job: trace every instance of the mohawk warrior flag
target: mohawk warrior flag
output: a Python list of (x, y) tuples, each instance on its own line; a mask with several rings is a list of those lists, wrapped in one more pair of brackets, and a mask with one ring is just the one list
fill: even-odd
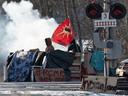
[(75, 35), (72, 24), (71, 23), (69, 19), (68, 17), (68, 19), (63, 22), (63, 23), (58, 26), (58, 27), (54, 32), (51, 39), (53, 42), (60, 44), (64, 46), (67, 46), (71, 41), (75, 39)]
[(95, 0), (91, 0), (91, 1), (93, 4)]

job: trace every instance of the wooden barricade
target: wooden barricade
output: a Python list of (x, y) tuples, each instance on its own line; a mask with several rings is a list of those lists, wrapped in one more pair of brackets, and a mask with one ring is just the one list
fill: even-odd
[(102, 93), (115, 94), (117, 89), (117, 82), (119, 79), (119, 77), (115, 77), (103, 76), (94, 76), (84, 75), (82, 79), (81, 86), (80, 90), (85, 91), (90, 91), (98, 93)]
[[(82, 53), (79, 52), (75, 53), (75, 56), (72, 66), (67, 69), (71, 70), (71, 76), (70, 76), (72, 81), (80, 81), (81, 79), (81, 54)], [(42, 52), (40, 52), (37, 57), (36, 61), (37, 61), (39, 57)], [(41, 76), (43, 77), (42, 74)], [(35, 69), (34, 67), (33, 69)], [(46, 67), (46, 69), (47, 69), (47, 68)], [(33, 79), (32, 80), (33, 82)], [(37, 81), (37, 80), (36, 79), (36, 81)], [(38, 79), (38, 81), (39, 81), (39, 80)]]
[(79, 52), (75, 53), (75, 57), (73, 63), (71, 67), (69, 67), (69, 70), (71, 70), (71, 80), (74, 81), (80, 81), (81, 79), (81, 54), (82, 53)]
[(97, 74), (99, 76), (104, 76), (104, 73), (102, 72), (98, 72), (94, 70), (94, 69), (90, 64), (91, 59), (92, 55), (92, 52), (90, 52), (86, 50), (84, 52), (84, 64), (85, 68), (87, 71), (88, 75), (93, 75), (93, 76)]
[(65, 79), (64, 70), (61, 68), (46, 68), (48, 69), (35, 68), (34, 71), (35, 81), (38, 82), (50, 82), (54, 81), (58, 82), (62, 81), (60, 82), (65, 81)]

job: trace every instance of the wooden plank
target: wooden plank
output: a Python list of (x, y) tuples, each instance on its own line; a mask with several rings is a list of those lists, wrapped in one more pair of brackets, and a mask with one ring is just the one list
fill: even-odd
[(80, 81), (82, 79), (79, 77), (71, 77), (71, 80), (74, 81)]
[(71, 73), (81, 73), (81, 71), (71, 71)]
[(117, 80), (120, 78), (118, 77), (107, 77), (107, 82), (106, 87), (107, 85), (106, 89), (106, 93), (112, 94), (116, 92), (115, 91), (117, 87), (116, 88), (117, 84)]
[(80, 63), (81, 61), (81, 57), (74, 57), (74, 61), (72, 62), (76, 63)]
[(81, 53), (80, 52), (76, 52), (75, 55), (76, 56), (80, 56), (81, 58)]
[(82, 79), (81, 88), (82, 89), (85, 91), (90, 91), (98, 93), (104, 93), (115, 94), (116, 92), (117, 85), (117, 81), (119, 78), (118, 77), (114, 77), (100, 76), (94, 76), (84, 75)]
[(77, 74), (73, 73), (72, 75), (71, 73), (71, 77), (81, 77), (81, 74)]
[(80, 71), (80, 66), (72, 66), (68, 68), (69, 70), (74, 71)]
[[(100, 76), (89, 76), (85, 75), (83, 78), (82, 82), (82, 86), (84, 90), (89, 91), (100, 93), (101, 91), (101, 93), (105, 91), (106, 82), (105, 84), (106, 80), (106, 77)], [(95, 87), (94, 88), (94, 86), (95, 86)]]
[(74, 63), (71, 65), (81, 65), (81, 63)]
[(81, 61), (81, 54), (82, 53), (78, 52), (76, 54), (75, 52), (75, 57), (73, 62), (76, 63), (80, 63)]
[(59, 81), (65, 81), (65, 79), (64, 70), (61, 68), (49, 68), (45, 69), (35, 68), (34, 70), (34, 74), (36, 82), (46, 82)]
[(79, 60), (74, 60), (73, 63), (81, 63), (81, 61)]

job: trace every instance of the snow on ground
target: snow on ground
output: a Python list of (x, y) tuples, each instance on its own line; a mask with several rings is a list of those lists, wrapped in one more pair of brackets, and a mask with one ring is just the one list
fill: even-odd
[[(35, 96), (35, 95), (39, 95), (52, 96), (120, 96), (118, 95), (109, 94), (101, 93), (97, 93), (86, 91), (54, 91), (45, 90), (41, 91), (15, 91), (15, 94), (22, 94), (20, 95), (25, 94), (29, 94), (27, 95), (31, 94)], [(0, 94), (14, 94), (14, 92), (12, 91), (0, 91)]]

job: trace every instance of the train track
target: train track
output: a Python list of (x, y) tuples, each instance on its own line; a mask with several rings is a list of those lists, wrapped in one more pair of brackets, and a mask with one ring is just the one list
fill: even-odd
[(14, 94), (12, 95), (17, 94), (31, 94), (35, 93), (33, 94), (37, 93), (38, 94), (42, 92), (47, 90), (48, 91), (79, 91), (81, 84), (81, 82), (79, 81), (74, 81), (70, 82), (0, 82), (0, 94)]
[[(8, 95), (13, 96), (26, 95), (24, 96), (30, 95), (28, 96), (33, 95), (31, 96), (35, 95), (42, 96), (42, 95), (49, 96), (88, 96), (86, 95), (91, 96), (97, 93), (86, 91), (80, 91), (81, 83), (81, 81), (70, 81), (68, 82), (0, 82), (0, 95), (4, 96)], [(123, 79), (122, 79), (118, 81), (117, 88), (119, 90), (121, 90), (122, 88), (122, 86), (119, 86), (123, 84), (127, 81)], [(124, 90), (123, 93), (122, 92), (122, 91), (119, 91), (117, 94), (128, 94), (126, 92), (124, 93)], [(102, 95), (107, 96), (107, 94), (99, 93), (98, 94)], [(124, 85), (123, 85), (123, 90), (125, 88)], [(78, 94), (76, 95), (73, 94)]]

